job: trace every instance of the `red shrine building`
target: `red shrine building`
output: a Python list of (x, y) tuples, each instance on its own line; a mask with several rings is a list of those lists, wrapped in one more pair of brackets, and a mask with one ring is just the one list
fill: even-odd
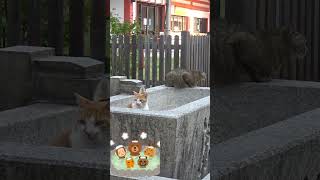
[[(142, 33), (156, 34), (160, 34), (164, 32), (166, 15), (166, 0), (110, 0), (110, 11), (113, 16), (117, 16), (121, 22), (126, 21), (134, 22), (135, 21), (141, 23), (141, 27)], [(171, 33), (179, 33), (182, 31), (188, 31), (193, 34), (202, 33), (206, 33), (210, 31), (209, 27), (210, 19), (210, 0), (171, 0), (170, 13), (170, 28)]]

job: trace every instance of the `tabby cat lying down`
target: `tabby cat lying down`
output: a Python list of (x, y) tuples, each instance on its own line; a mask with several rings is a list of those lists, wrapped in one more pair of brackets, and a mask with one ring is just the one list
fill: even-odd
[(185, 88), (189, 87), (191, 88), (196, 86), (202, 81), (206, 79), (206, 73), (200, 71), (192, 70), (188, 70), (180, 68), (176, 68), (168, 73), (165, 78), (165, 85), (169, 87), (181, 88)]
[(268, 30), (263, 30), (252, 33), (241, 29), (240, 25), (229, 24), (223, 19), (216, 19), (216, 26), (213, 32), (215, 36), (211, 39), (214, 50), (212, 62), (212, 68), (214, 85), (222, 85), (231, 84), (237, 82), (243, 82), (247, 81), (262, 82), (271, 81), (273, 73), (279, 73), (282, 67), (289, 61), (303, 60), (307, 52), (306, 41), (305, 37), (300, 33), (294, 31), (286, 27), (284, 27)]

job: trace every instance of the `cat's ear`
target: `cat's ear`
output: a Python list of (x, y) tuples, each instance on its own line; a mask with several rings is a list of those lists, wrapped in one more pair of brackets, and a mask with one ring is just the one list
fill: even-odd
[(88, 99), (84, 97), (83, 97), (77, 93), (74, 93), (74, 94), (76, 98), (76, 100), (79, 106), (82, 107), (89, 104), (91, 101)]
[(144, 87), (141, 87), (139, 91), (140, 94), (142, 94), (146, 91)]
[(133, 92), (133, 93), (135, 96), (139, 94), (138, 93), (134, 91)]

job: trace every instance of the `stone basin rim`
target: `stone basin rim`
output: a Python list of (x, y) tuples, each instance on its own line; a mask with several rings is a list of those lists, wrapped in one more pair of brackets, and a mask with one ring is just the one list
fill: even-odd
[[(208, 106), (210, 106), (210, 94), (207, 96), (191, 102), (185, 104), (176, 108), (168, 110), (159, 110), (161, 111), (155, 110), (147, 110), (149, 111), (138, 109), (132, 109), (124, 107), (116, 107), (112, 106), (112, 103), (121, 100), (134, 96), (132, 95), (127, 95), (122, 94), (114, 96), (113, 95), (110, 99), (111, 104), (110, 109), (111, 113), (118, 114), (126, 114), (137, 115), (152, 116), (170, 118), (179, 118), (188, 114), (202, 109)], [(158, 86), (150, 88), (146, 90), (149, 93), (157, 92), (158, 91), (168, 89), (174, 89), (171, 87), (167, 87), (164, 85), (160, 86)], [(195, 87), (191, 89), (207, 90), (210, 91), (210, 87)]]

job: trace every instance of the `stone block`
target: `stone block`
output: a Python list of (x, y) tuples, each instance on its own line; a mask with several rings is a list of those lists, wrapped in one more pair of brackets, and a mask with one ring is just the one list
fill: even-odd
[(143, 84), (141, 80), (131, 79), (123, 79), (125, 80), (120, 80), (120, 92), (123, 93), (128, 94), (132, 94), (134, 90), (135, 91), (138, 92), (141, 86), (142, 88), (143, 86)]
[(117, 95), (120, 94), (120, 81), (128, 78), (125, 76), (111, 76), (110, 80), (111, 96)]
[(50, 102), (71, 104), (75, 104), (75, 99), (74, 94), (75, 92), (87, 98), (92, 99), (97, 85), (100, 80), (104, 77), (104, 63), (87, 57), (74, 57), (54, 56), (43, 58), (36, 58), (34, 61), (35, 76), (34, 77), (34, 86), (36, 90), (36, 99), (42, 99), (49, 100)]
[(104, 74), (104, 63), (101, 62), (87, 57), (77, 57), (55, 56), (50, 56), (52, 57), (40, 58), (36, 58), (34, 61), (34, 67), (37, 72), (45, 73), (47, 74), (51, 74), (57, 77), (72, 78), (93, 78), (98, 77)]
[(54, 54), (54, 49), (52, 48), (41, 47), (23, 46), (14, 46), (0, 49), (0, 84), (2, 85), (0, 89), (0, 102), (3, 109), (13, 108), (24, 105), (32, 99), (33, 84), (32, 81), (32, 59), (39, 57), (46, 57), (50, 56)]

